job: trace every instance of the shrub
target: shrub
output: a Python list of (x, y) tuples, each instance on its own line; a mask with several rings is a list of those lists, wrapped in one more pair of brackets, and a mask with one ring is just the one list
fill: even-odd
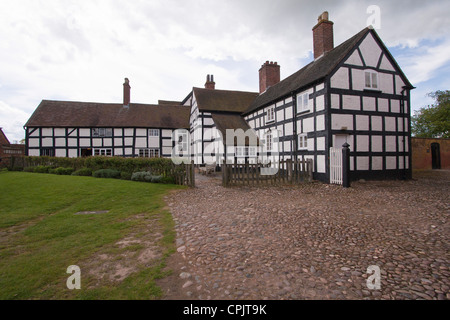
[(59, 175), (71, 175), (75, 169), (71, 168), (58, 167), (58, 168), (51, 170), (48, 172), (53, 173)]
[(136, 172), (132, 174), (131, 179), (132, 181), (136, 181), (147, 182), (157, 183), (161, 182), (163, 177), (160, 175), (152, 175), (151, 172), (145, 171), (147, 172)]
[(94, 172), (93, 171), (93, 176), (97, 178), (113, 178), (118, 179), (122, 176), (121, 175), (120, 171), (112, 169), (101, 169)]
[(175, 178), (173, 177), (162, 177), (160, 181), (160, 183), (167, 184), (175, 184)]
[(150, 172), (146, 171), (148, 172), (136, 172), (132, 174), (131, 179), (133, 181), (151, 182), (151, 172)]
[(76, 176), (92, 176), (92, 169), (88, 168), (82, 168), (78, 170), (73, 172), (71, 175)]
[(131, 180), (132, 174), (128, 172), (121, 172), (121, 179), (124, 180)]
[(37, 173), (49, 173), (50, 169), (52, 169), (52, 167), (50, 166), (46, 166), (41, 165), (34, 167), (34, 172)]
[[(22, 170), (25, 172), (34, 172), (34, 169), (36, 168), (32, 167), (27, 167)], [(14, 169), (13, 167), (13, 171), (16, 171)]]

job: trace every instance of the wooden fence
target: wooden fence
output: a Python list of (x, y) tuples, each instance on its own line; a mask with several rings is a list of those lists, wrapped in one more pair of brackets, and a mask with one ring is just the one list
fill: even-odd
[(191, 187), (195, 187), (195, 167), (193, 159), (190, 164), (187, 164), (183, 163), (178, 165), (174, 165), (173, 170), (173, 175), (175, 178), (175, 184), (181, 185), (185, 185)]
[(331, 147), (329, 151), (330, 153), (330, 182), (331, 184), (335, 184), (342, 185), (343, 181), (343, 165), (342, 148), (337, 148)]
[(251, 185), (256, 186), (260, 185), (281, 184), (295, 184), (312, 181), (312, 159), (302, 160), (292, 159), (288, 159), (269, 165), (264, 165), (259, 163), (251, 164), (247, 162), (243, 164), (228, 164), (224, 163), (222, 166), (222, 182), (225, 187), (236, 185)]

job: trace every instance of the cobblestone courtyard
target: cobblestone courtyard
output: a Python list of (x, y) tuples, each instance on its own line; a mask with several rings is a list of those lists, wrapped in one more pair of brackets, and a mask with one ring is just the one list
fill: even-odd
[[(251, 187), (223, 188), (219, 177), (207, 178), (197, 175), (197, 187), (172, 194), (165, 199), (176, 221), (177, 251), (171, 258), (169, 265), (174, 271), (171, 286), (163, 286), (167, 299), (449, 299), (450, 275), (449, 243), (450, 171), (416, 172), (412, 181), (355, 182), (350, 189), (315, 182), (297, 186), (255, 188)], [(367, 286), (367, 268), (373, 264), (381, 269), (381, 290), (370, 290)]]

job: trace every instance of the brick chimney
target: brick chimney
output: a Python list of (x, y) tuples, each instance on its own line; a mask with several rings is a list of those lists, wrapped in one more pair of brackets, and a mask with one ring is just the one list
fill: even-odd
[(266, 61), (261, 67), (259, 71), (259, 79), (260, 93), (264, 92), (267, 88), (276, 84), (281, 81), (280, 80), (280, 66), (276, 63), (278, 62), (272, 62)]
[(128, 107), (130, 103), (130, 90), (131, 88), (129, 84), (129, 79), (127, 78), (125, 78), (125, 81), (123, 85), (123, 105), (126, 107)]
[(333, 31), (333, 22), (328, 20), (328, 11), (324, 11), (318, 18), (318, 23), (314, 26), (313, 31), (313, 39), (314, 55), (314, 59), (316, 59), (334, 48)]
[(206, 83), (205, 84), (205, 88), (208, 89), (214, 90), (215, 88), (214, 76), (212, 75), (207, 75)]

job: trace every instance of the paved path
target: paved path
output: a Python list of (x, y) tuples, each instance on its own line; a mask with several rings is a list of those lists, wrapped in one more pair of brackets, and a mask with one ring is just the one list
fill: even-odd
[[(167, 298), (216, 299), (449, 299), (450, 275), (449, 241), (450, 171), (422, 172), (415, 181), (356, 182), (348, 189), (316, 182), (297, 186), (255, 188), (251, 187), (222, 188), (220, 178), (197, 177), (197, 188), (176, 193), (166, 198), (176, 223), (178, 255), (181, 267), (178, 271), (182, 294), (175, 297), (168, 293)], [(367, 287), (368, 266), (378, 266), (381, 272), (381, 290), (372, 290)]]

